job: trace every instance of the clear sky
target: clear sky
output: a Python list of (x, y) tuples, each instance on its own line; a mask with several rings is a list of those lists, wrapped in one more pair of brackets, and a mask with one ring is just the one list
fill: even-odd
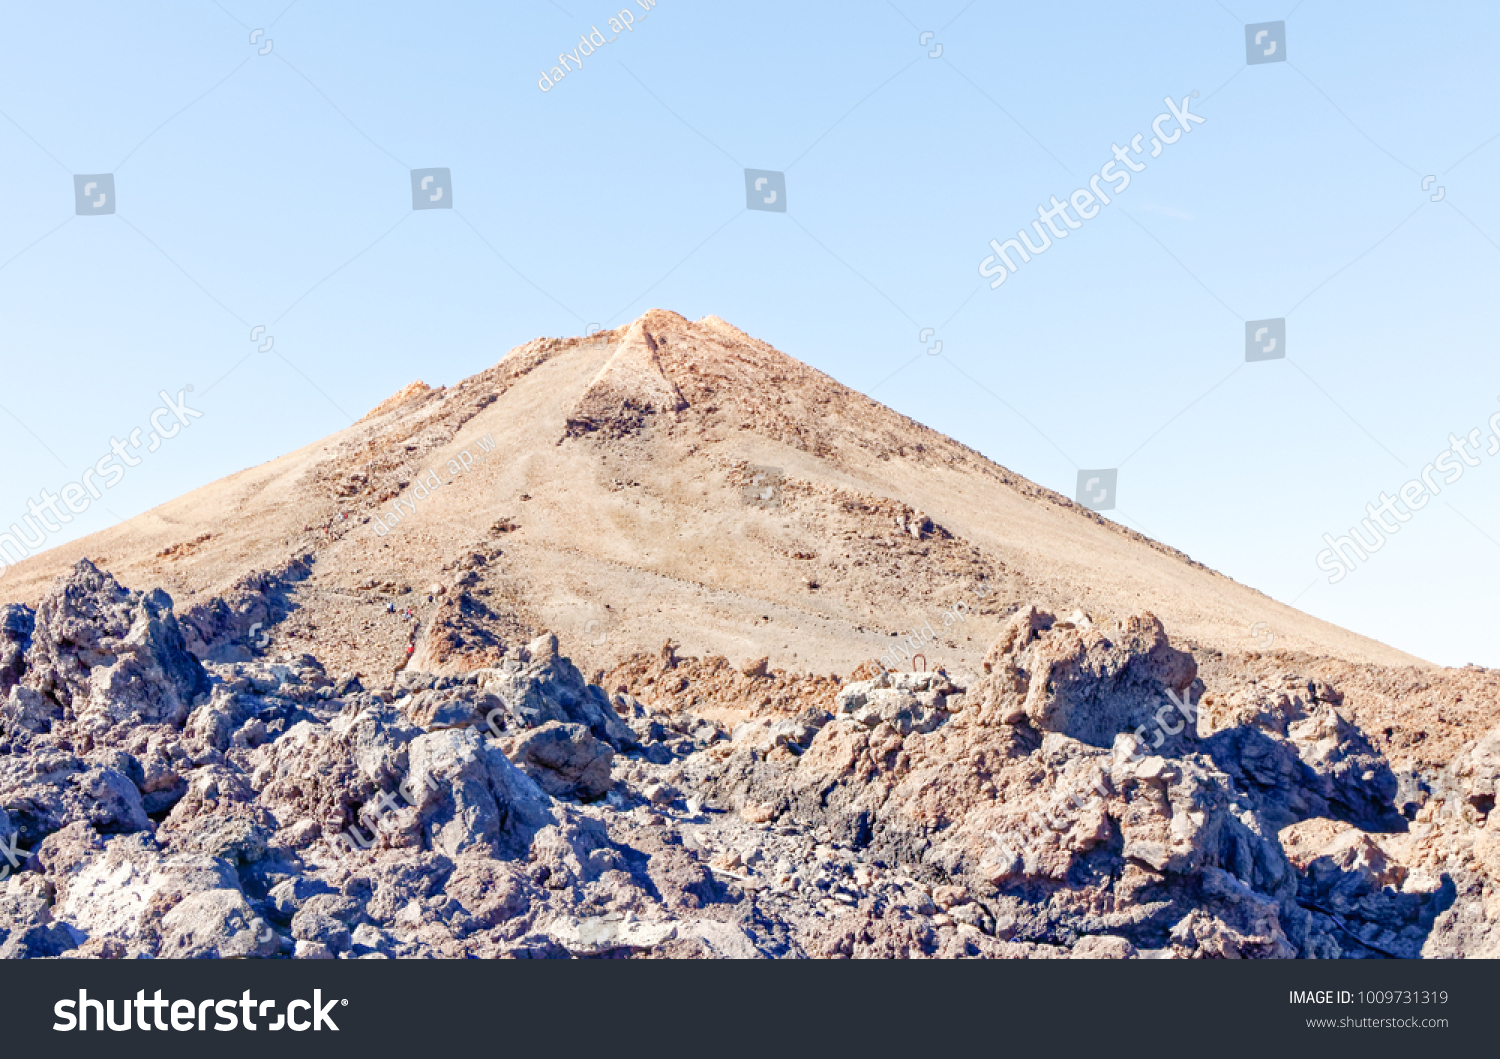
[[(724, 319), (1044, 485), (1075, 496), (1079, 470), (1118, 469), (1114, 517), (1273, 597), (1439, 663), (1500, 665), (1500, 456), (1484, 454), (1500, 399), (1495, 292), (1500, 273), (1500, 86), (1493, 54), (1500, 12), (1492, 3), (1425, 6), (1304, 0), (1052, 5), (955, 0), (853, 3), (547, 2), (483, 5), (197, 0), (143, 5), (4, 5), (7, 60), (0, 69), (0, 525), (25, 516), (28, 499), (75, 480), (182, 389), (202, 416), (131, 468), (50, 542), (92, 531), (337, 430), (412, 380), (452, 384), (531, 338), (622, 324), (651, 306)], [(1055, 197), (1066, 200), (1143, 133), (1131, 182), (1060, 238), (992, 290), (980, 264)], [(1386, 508), (1387, 543), (1332, 584), (1322, 535), (1342, 536), (1475, 428), (1480, 441), (1429, 474), (1442, 492), (1419, 509)], [(1169, 96), (1204, 118), (1151, 159), (1152, 124)], [(746, 210), (746, 168), (784, 173), (786, 212)], [(1284, 320), (1283, 358), (1246, 362), (1246, 322)], [(448, 205), (413, 211), (413, 169), (449, 169)], [(596, 28), (605, 41), (544, 92), (537, 82)], [(1247, 64), (1247, 23), (1277, 23), (1256, 48), (1280, 44), (1270, 59)]]

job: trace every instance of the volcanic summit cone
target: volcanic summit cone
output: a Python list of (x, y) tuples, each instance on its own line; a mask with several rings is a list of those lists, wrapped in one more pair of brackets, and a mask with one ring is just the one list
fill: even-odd
[[(605, 666), (673, 640), (684, 654), (768, 659), (774, 669), (846, 673), (890, 650), (894, 633), (923, 632), (925, 664), (975, 667), (1006, 616), (1032, 601), (1066, 614), (1080, 608), (1098, 620), (1150, 610), (1181, 640), (1230, 653), (1254, 646), (1248, 630), (1264, 621), (1280, 648), (1357, 663), (1414, 664), (1409, 655), (1301, 614), (1042, 488), (711, 316), (695, 322), (654, 309), (622, 329), (583, 339), (537, 339), (510, 352), (497, 365), (445, 390), (414, 383), (345, 430), (279, 459), (211, 484), (122, 524), (39, 556), (7, 576), (4, 596), (34, 603), (53, 579), (84, 555), (103, 563), (125, 583), (162, 584), (184, 610), (259, 576), (279, 575), (288, 592), (287, 614), (261, 614), (256, 637), (285, 649), (314, 646), (330, 665), (370, 672), (410, 664), (441, 672), (487, 664), (543, 629), (556, 633), (566, 654), (590, 666)], [(251, 620), (204, 627), (197, 647), (227, 653), (247, 641)]]

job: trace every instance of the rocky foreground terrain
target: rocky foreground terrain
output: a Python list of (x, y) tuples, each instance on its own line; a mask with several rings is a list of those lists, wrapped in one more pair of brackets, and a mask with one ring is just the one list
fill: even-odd
[[(1500, 955), (1496, 798), (1500, 729), (1458, 743), (1446, 767), (1392, 768), (1393, 732), (1365, 733), (1340, 684), (1273, 660), (1252, 673), (1182, 648), (1149, 612), (1110, 623), (1023, 606), (1010, 614), (974, 672), (861, 672), (848, 682), (715, 659), (639, 653), (588, 683), (550, 633), (504, 650), (501, 664), (435, 676), (405, 668), (380, 677), (328, 671), (314, 654), (202, 662), (163, 590), (133, 591), (83, 559), (38, 601), (0, 609), (0, 870), (0, 954), (7, 957), (528, 958), (609, 957), (1476, 957)], [(236, 619), (276, 607), (243, 584), (220, 608)]]

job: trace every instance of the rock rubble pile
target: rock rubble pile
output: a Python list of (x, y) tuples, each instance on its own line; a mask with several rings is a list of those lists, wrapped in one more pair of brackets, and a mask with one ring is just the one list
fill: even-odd
[(387, 687), (327, 671), (314, 655), (201, 661), (188, 647), (217, 641), (200, 607), (189, 641), (164, 591), (129, 591), (85, 559), (32, 610), (9, 605), (0, 619), (0, 957), (894, 957), (1109, 958), (1493, 955), (1500, 728), (1466, 746), (1446, 785), (1396, 773), (1344, 710), (1339, 689), (1316, 682), (1205, 687), (1195, 661), (1150, 614), (1108, 628), (1026, 607), (1011, 618), (976, 673), (886, 673), (768, 715), (743, 702), (738, 724), (589, 683), (548, 634), (509, 652), (505, 666), (446, 676), (401, 671)]

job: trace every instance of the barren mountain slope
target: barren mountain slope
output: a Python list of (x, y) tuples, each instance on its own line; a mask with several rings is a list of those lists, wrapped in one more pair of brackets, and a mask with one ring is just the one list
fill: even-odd
[[(625, 328), (590, 339), (536, 340), (513, 351), (496, 366), (444, 391), (414, 384), (344, 431), (270, 463), (238, 473), (113, 528), (32, 559), (0, 581), (0, 599), (35, 603), (55, 577), (86, 555), (131, 584), (166, 586), (191, 624), (196, 603), (229, 592), (240, 579), (306, 558), (284, 584), (287, 606), (260, 623), (277, 649), (317, 649), (331, 666), (386, 673), (405, 662), (432, 671), (484, 663), (542, 629), (556, 632), (566, 653), (587, 667), (606, 667), (671, 639), (690, 655), (724, 654), (737, 663), (769, 655), (774, 669), (845, 674), (891, 647), (893, 634), (930, 622), (938, 641), (925, 651), (927, 665), (975, 667), (1006, 616), (1026, 602), (1106, 620), (1152, 610), (1182, 642), (1235, 654), (1254, 647), (1250, 627), (1265, 621), (1280, 648), (1357, 663), (1423, 667), (1418, 659), (1296, 612), (1033, 484), (712, 317), (695, 322), (655, 309)], [(201, 638), (245, 642), (250, 621), (213, 620), (199, 608)], [(746, 488), (762, 467), (779, 468), (785, 477), (764, 506), (747, 501)], [(399, 503), (402, 520), (383, 536), (373, 518)]]

